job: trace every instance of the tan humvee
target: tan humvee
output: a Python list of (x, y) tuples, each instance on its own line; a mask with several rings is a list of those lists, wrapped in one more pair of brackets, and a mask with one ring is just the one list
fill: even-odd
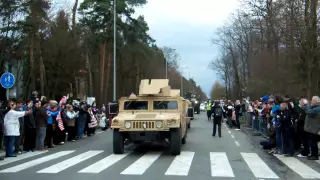
[(173, 90), (169, 85), (169, 79), (156, 79), (148, 80), (141, 80), (139, 90), (139, 95), (132, 94), (128, 97), (122, 97), (119, 101), (119, 114), (112, 119), (111, 128), (113, 128), (113, 150), (115, 154), (120, 154), (124, 153), (124, 141), (127, 139), (135, 143), (146, 141), (158, 141), (169, 140), (170, 144), (170, 151), (172, 155), (179, 155), (181, 151), (181, 144), (186, 144), (187, 132), (187, 128), (190, 127), (190, 118), (187, 117), (187, 110), (191, 103), (180, 96), (180, 90)]

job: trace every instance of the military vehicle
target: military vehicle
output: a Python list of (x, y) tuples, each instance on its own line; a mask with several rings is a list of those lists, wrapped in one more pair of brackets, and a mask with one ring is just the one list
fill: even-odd
[(195, 113), (200, 114), (200, 104), (199, 97), (198, 97), (194, 94), (190, 92), (188, 92), (185, 94), (185, 98), (189, 100), (192, 104), (193, 109), (194, 107), (194, 112), (197, 112)]
[(181, 144), (186, 144), (187, 132), (187, 127), (190, 127), (190, 118), (187, 117), (187, 108), (190, 103), (180, 96), (180, 90), (171, 89), (168, 79), (153, 79), (151, 80), (145, 79), (141, 81), (138, 95), (132, 94), (128, 97), (123, 97), (118, 101), (119, 105), (119, 112), (117, 116), (112, 119), (111, 127), (113, 130), (113, 148), (114, 154), (124, 154), (124, 144), (128, 139), (134, 143), (140, 143), (146, 141), (168, 141), (170, 144), (170, 151), (172, 155), (179, 155), (181, 152)]

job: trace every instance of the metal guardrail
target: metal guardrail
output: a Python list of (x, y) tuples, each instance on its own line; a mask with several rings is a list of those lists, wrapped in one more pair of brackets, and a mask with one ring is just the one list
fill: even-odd
[(261, 135), (267, 138), (269, 137), (268, 134), (267, 122), (265, 122), (265, 121), (262, 117), (253, 115), (253, 114), (245, 112), (246, 113), (242, 113), (246, 116), (246, 123), (251, 129), (252, 127), (253, 134), (254, 136), (258, 136)]

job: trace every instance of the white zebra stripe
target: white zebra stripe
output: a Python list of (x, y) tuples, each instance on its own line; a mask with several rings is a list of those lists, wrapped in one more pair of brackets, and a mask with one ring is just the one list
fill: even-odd
[(125, 157), (130, 153), (125, 153), (127, 154), (122, 154), (116, 155), (118, 154), (113, 154), (91, 165), (79, 171), (79, 173), (99, 173), (104, 170), (111, 166)]
[(302, 177), (305, 178), (313, 179), (317, 179), (320, 178), (320, 174), (300, 161), (297, 159), (293, 157), (285, 157), (282, 155), (275, 155), (275, 157), (276, 157), (287, 166)]
[(62, 152), (57, 152), (57, 153), (42, 157), (43, 158), (36, 159), (19, 165), (6, 169), (0, 171), (0, 173), (11, 173), (18, 172), (25, 169), (38, 165), (51, 160), (56, 159), (69, 154), (73, 153), (75, 151), (60, 151)]
[(277, 179), (279, 178), (265, 163), (256, 153), (241, 153), (242, 156), (245, 161), (256, 178), (270, 178)]
[(30, 152), (23, 154), (20, 155), (14, 158), (7, 158), (2, 161), (0, 161), (0, 166), (14, 162), (25, 159), (31, 157), (41, 154), (46, 153), (46, 152), (37, 151), (35, 152)]
[(121, 174), (128, 175), (142, 175), (156, 160), (160, 157), (162, 153), (158, 152), (150, 152), (144, 155), (136, 161), (126, 169), (125, 170), (121, 172)]
[(225, 152), (210, 152), (211, 170), (211, 175), (214, 177), (235, 177), (232, 169), (227, 156)]
[(180, 155), (175, 157), (175, 158), (167, 170), (165, 174), (166, 175), (186, 176), (188, 175), (191, 165), (193, 158), (195, 153), (194, 152), (182, 151)]
[(57, 173), (62, 171), (83, 161), (84, 161), (103, 152), (104, 151), (88, 151), (84, 153), (83, 153), (71, 158), (56, 164), (49, 167), (41, 170), (36, 173)]

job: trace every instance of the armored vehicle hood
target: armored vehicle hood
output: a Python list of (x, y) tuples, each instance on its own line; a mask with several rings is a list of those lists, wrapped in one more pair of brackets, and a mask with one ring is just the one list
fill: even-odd
[(181, 114), (179, 113), (172, 113), (160, 112), (162, 113), (157, 112), (151, 113), (153, 112), (147, 113), (134, 113), (134, 114), (127, 112), (121, 112), (113, 119), (122, 120), (167, 120), (176, 119), (180, 119)]

